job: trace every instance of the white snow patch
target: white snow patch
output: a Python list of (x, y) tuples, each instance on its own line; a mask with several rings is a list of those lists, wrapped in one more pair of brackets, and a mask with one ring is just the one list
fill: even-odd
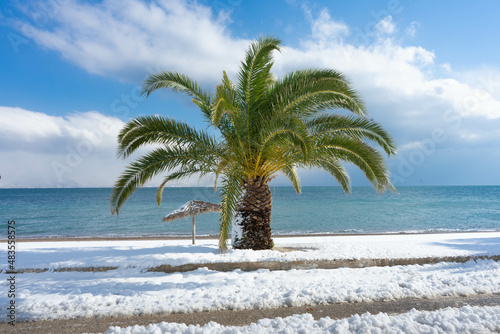
[[(106, 241), (28, 242), (18, 242), (18, 257), (16, 263), (17, 269), (34, 268), (89, 267), (116, 266), (122, 268), (132, 267), (147, 268), (162, 265), (170, 265), (174, 266), (193, 263), (272, 261), (321, 260), (346, 259), (409, 258), (460, 256), (500, 255), (500, 232), (484, 232), (480, 233), (456, 233), (442, 234), (337, 236), (273, 238), (277, 247), (296, 248), (301, 250), (285, 253), (273, 250), (259, 251), (230, 249), (225, 255), (218, 254), (218, 240), (199, 240), (196, 245), (191, 245), (191, 240), (144, 240)], [(7, 246), (0, 249), (0, 258), (6, 258)], [(0, 263), (0, 270), (7, 270), (7, 262)]]
[(116, 327), (110, 327), (106, 334), (151, 334), (172, 333), (181, 334), (204, 333), (208, 334), (265, 333), (306, 333), (310, 334), (319, 333), (489, 333), (500, 332), (500, 306), (492, 307), (475, 307), (465, 306), (461, 308), (448, 308), (436, 311), (418, 311), (414, 309), (410, 312), (398, 315), (389, 315), (385, 313), (374, 315), (367, 313), (340, 320), (332, 320), (329, 316), (315, 321), (311, 314), (294, 315), (286, 318), (262, 319), (248, 326), (223, 326), (212, 321), (204, 326), (162, 322), (158, 324), (151, 324), (146, 327), (142, 326), (136, 326), (124, 328)]
[(233, 220), (232, 222), (231, 235), (231, 244), (234, 248), (237, 240), (241, 240), (243, 237), (243, 226), (241, 225), (243, 220), (240, 214), (237, 214)]

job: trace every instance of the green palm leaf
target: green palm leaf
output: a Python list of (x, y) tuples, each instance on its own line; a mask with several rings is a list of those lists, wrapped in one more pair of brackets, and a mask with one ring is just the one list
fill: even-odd
[(291, 73), (276, 83), (269, 95), (276, 111), (291, 113), (295, 113), (302, 116), (309, 116), (318, 112), (341, 108), (348, 110), (359, 116), (365, 116), (365, 107), (363, 102), (359, 97), (356, 91), (352, 89), (341, 73), (331, 70), (302, 70)]
[(175, 72), (160, 72), (160, 73), (148, 76), (144, 81), (141, 93), (146, 95), (147, 98), (153, 91), (162, 88), (166, 88), (174, 91), (183, 93), (193, 98), (193, 102), (197, 105), (206, 117), (210, 118), (210, 95), (204, 91), (202, 87), (190, 78), (182, 74)]
[(347, 136), (361, 140), (367, 139), (374, 142), (384, 149), (387, 155), (396, 154), (396, 146), (394, 141), (389, 133), (383, 129), (381, 125), (370, 119), (350, 116), (344, 116), (332, 114), (324, 114), (315, 117), (307, 122), (307, 126), (310, 128), (312, 133), (317, 137), (325, 135), (330, 135)]
[(137, 150), (137, 149), (146, 145), (157, 144), (176, 146), (190, 145), (194, 144), (209, 151), (213, 154), (218, 154), (214, 149), (216, 146), (216, 140), (204, 132), (196, 130), (191, 127), (186, 123), (180, 122), (173, 119), (155, 115), (153, 116), (145, 116), (139, 117), (127, 123), (118, 136), (118, 155), (125, 158)]

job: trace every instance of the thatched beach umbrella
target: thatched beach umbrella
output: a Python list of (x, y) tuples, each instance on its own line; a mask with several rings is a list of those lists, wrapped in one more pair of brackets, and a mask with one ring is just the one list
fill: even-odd
[(197, 214), (205, 213), (210, 212), (218, 212), (222, 209), (219, 204), (212, 203), (195, 200), (191, 200), (176, 210), (170, 213), (161, 220), (167, 222), (182, 218), (189, 216), (192, 216), (192, 243), (195, 244), (195, 218)]

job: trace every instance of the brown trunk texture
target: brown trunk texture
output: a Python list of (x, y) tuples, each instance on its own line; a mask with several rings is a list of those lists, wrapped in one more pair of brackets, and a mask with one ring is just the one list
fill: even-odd
[(268, 183), (259, 179), (251, 179), (244, 185), (245, 191), (243, 198), (238, 208), (238, 214), (242, 220), (241, 222), (243, 235), (243, 239), (238, 242), (237, 248), (241, 249), (264, 250), (273, 248), (273, 241), (271, 237), (271, 220), (272, 196)]

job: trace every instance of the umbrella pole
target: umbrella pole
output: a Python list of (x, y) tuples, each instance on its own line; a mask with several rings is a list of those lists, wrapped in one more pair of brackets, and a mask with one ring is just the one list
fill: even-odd
[(192, 243), (194, 246), (195, 242), (195, 216), (197, 215), (193, 215), (192, 218)]

